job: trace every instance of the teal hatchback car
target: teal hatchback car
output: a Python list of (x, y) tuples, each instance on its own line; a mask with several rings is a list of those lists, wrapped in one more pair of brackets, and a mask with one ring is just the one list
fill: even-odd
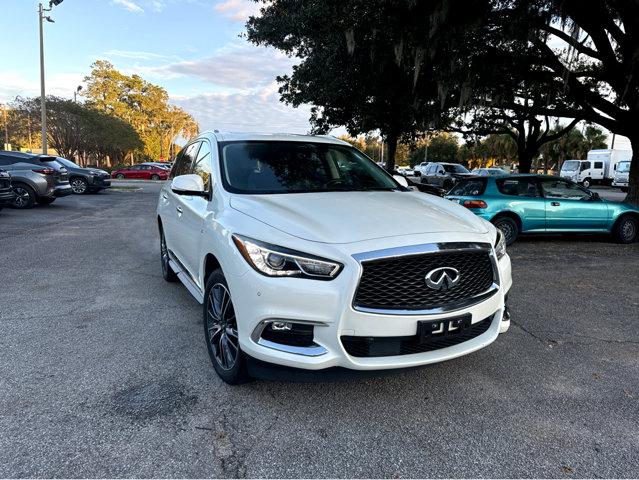
[(589, 190), (571, 181), (552, 176), (525, 174), (519, 174), (495, 177), (473, 177), (458, 182), (445, 197), (468, 208), (479, 216), (491, 222), (503, 232), (507, 244), (513, 243), (521, 233), (590, 233), (610, 232), (618, 243), (631, 243), (637, 241), (639, 232), (639, 208), (623, 203), (604, 200), (595, 192)]

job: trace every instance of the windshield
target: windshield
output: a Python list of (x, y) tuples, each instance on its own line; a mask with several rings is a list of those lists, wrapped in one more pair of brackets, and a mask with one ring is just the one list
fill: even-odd
[(562, 170), (565, 171), (577, 171), (581, 162), (576, 160), (569, 160), (563, 163)]
[(444, 164), (443, 166), (445, 171), (449, 173), (469, 173), (469, 172), (466, 168), (461, 165), (455, 164)]
[(622, 173), (624, 173), (629, 172), (630, 168), (630, 162), (628, 161), (624, 161), (619, 163), (617, 168), (617, 172)]
[(73, 168), (82, 168), (78, 166), (78, 165), (71, 161), (57, 156), (56, 161), (62, 164), (63, 166)]
[(396, 190), (401, 188), (394, 179), (367, 157), (352, 147), (330, 144), (301, 142), (250, 141), (220, 143), (220, 157), (223, 185), (229, 192), (251, 194), (324, 192), (329, 191), (349, 191)]

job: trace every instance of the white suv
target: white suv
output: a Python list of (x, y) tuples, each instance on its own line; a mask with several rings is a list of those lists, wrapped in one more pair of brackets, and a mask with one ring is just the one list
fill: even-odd
[(179, 279), (203, 306), (205, 340), (214, 368), (224, 381), (234, 384), (248, 379), (252, 368), (270, 364), (314, 370), (336, 367), (365, 370), (411, 367), (450, 359), (484, 348), (509, 328), (509, 316), (505, 301), (511, 285), (511, 264), (498, 230), (463, 207), (441, 198), (406, 189), (402, 177), (394, 178), (351, 145), (331, 137), (286, 135), (233, 134), (215, 132), (202, 134), (186, 146), (177, 157), (169, 181), (162, 188), (157, 210), (160, 233), (163, 277), (169, 281)]

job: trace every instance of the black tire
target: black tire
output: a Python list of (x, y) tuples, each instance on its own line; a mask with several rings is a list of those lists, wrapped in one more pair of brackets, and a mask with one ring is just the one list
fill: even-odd
[(35, 205), (36, 201), (36, 195), (34, 190), (29, 186), (25, 184), (17, 183), (13, 183), (13, 189), (16, 194), (16, 199), (14, 200), (13, 207), (20, 209), (26, 209), (31, 208)]
[(89, 187), (88, 183), (84, 178), (78, 177), (72, 177), (69, 182), (74, 194), (85, 194), (89, 192)]
[(237, 325), (233, 308), (233, 304), (227, 282), (221, 269), (216, 269), (209, 277), (206, 284), (203, 309), (205, 339), (210, 358), (214, 368), (219, 377), (225, 382), (232, 385), (242, 384), (250, 380), (250, 375), (248, 374), (246, 358), (240, 347)]
[(587, 178), (582, 181), (582, 186), (586, 188), (590, 188), (592, 185), (592, 180), (589, 178)]
[(38, 205), (45, 206), (47, 206), (53, 203), (56, 199), (54, 198), (45, 197), (41, 197), (37, 199), (37, 201)]
[(154, 174), (152, 175), (151, 176), (151, 180), (158, 181), (156, 180), (160, 180), (160, 179), (159, 175), (155, 174)]
[(125, 179), (125, 175), (120, 173), (121, 174), (117, 174), (116, 177), (118, 179)]
[(169, 255), (164, 234), (162, 229), (160, 229), (160, 245), (161, 257), (162, 275), (165, 281), (170, 282), (175, 282), (179, 279), (176, 274), (171, 267), (169, 263)]
[(503, 216), (498, 216), (492, 219), (492, 222), (494, 226), (502, 231), (507, 246), (515, 242), (518, 237), (519, 233), (519, 227), (516, 221), (510, 217), (501, 215)]
[(639, 217), (628, 215), (624, 215), (615, 222), (611, 232), (616, 242), (622, 244), (628, 244), (636, 242), (639, 236)]

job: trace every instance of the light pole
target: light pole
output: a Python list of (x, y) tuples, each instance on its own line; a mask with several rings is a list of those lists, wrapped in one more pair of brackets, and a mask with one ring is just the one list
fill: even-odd
[(77, 103), (77, 96), (79, 92), (84, 88), (81, 85), (77, 87), (75, 91), (74, 89), (74, 102)]
[(42, 151), (45, 155), (48, 152), (47, 143), (46, 94), (45, 89), (45, 77), (44, 54), (44, 35), (43, 24), (44, 20), (54, 23), (53, 19), (49, 16), (46, 16), (44, 12), (51, 11), (54, 5), (59, 5), (64, 0), (50, 0), (49, 4), (49, 8), (45, 8), (40, 2), (38, 11), (39, 21), (40, 56), (41, 97), (41, 115), (42, 137)]

